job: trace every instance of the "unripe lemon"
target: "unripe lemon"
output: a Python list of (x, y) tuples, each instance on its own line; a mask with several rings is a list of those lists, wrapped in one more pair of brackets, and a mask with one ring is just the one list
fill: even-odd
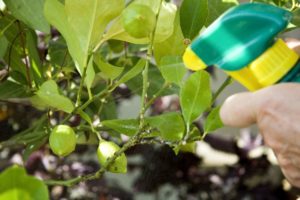
[(69, 154), (75, 150), (76, 142), (76, 136), (73, 130), (70, 126), (64, 125), (57, 125), (52, 131), (49, 138), (49, 142), (51, 150), (57, 155), (60, 156), (65, 156)]
[[(101, 165), (104, 165), (106, 162), (108, 158), (113, 156), (115, 152), (117, 152), (120, 148), (118, 145), (112, 142), (108, 141), (100, 141), (97, 151), (97, 153), (98, 159)], [(108, 171), (115, 173), (126, 173), (127, 171), (127, 159), (124, 153), (122, 153), (121, 156), (120, 156), (109, 166)]]
[(132, 36), (136, 38), (139, 38), (148, 37), (153, 30), (155, 25), (156, 19), (156, 17), (153, 11), (148, 7), (144, 5), (134, 4), (132, 4), (126, 8), (122, 14), (122, 18), (123, 26), (127, 33)]

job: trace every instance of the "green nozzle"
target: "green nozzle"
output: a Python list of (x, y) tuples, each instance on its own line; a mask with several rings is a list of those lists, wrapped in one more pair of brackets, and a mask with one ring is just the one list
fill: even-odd
[[(229, 10), (221, 16), (212, 24), (191, 44), (190, 49), (204, 63), (208, 66), (215, 65), (222, 69), (229, 71), (233, 71), (238, 70), (246, 66), (259, 56), (269, 47), (274, 43), (275, 36), (284, 29), (292, 18), (292, 14), (288, 11), (271, 5), (259, 3), (246, 3), (235, 7)], [(185, 56), (187, 61), (190, 56), (189, 56)]]

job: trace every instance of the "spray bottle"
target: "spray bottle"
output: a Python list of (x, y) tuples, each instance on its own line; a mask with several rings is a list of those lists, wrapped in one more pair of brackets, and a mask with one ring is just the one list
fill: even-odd
[(200, 70), (208, 66), (214, 65), (223, 70), (248, 89), (252, 91), (281, 82), (300, 82), (300, 66), (299, 57), (297, 53), (287, 47), (284, 41), (275, 37), (286, 28), (293, 15), (288, 11), (275, 6), (259, 3), (246, 3), (232, 8), (223, 14), (204, 31), (199, 37), (195, 39), (187, 49), (183, 57), (184, 62), (187, 67), (192, 70)]

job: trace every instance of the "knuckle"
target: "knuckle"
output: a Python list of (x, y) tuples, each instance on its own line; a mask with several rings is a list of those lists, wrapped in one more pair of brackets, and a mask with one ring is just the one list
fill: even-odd
[(276, 112), (278, 108), (279, 104), (280, 105), (278, 101), (275, 99), (266, 98), (261, 102), (258, 113), (258, 118), (264, 120), (262, 119), (276, 116)]

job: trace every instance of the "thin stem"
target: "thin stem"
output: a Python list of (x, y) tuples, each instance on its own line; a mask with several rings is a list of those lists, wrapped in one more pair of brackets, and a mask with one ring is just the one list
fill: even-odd
[(147, 102), (145, 108), (146, 110), (149, 109), (149, 108), (153, 103), (166, 89), (171, 86), (171, 83), (167, 82), (164, 83), (164, 84), (157, 93), (155, 93), (151, 99)]
[(93, 52), (96, 52), (104, 42), (114, 37), (114, 36), (118, 36), (117, 35), (124, 32), (124, 30), (122, 29), (120, 30), (116, 32), (115, 31), (113, 35), (112, 33), (109, 37), (104, 37), (107, 35), (104, 35), (100, 41), (95, 47), (93, 50)]
[(232, 80), (233, 79), (229, 76), (227, 76), (227, 77), (220, 87), (218, 89), (214, 94), (212, 98), (211, 104), (214, 104), (215, 102), (218, 97), (229, 84), (231, 84)]
[(18, 27), (21, 34), (20, 35), (20, 39), (23, 51), (23, 52), (25, 59), (26, 75), (27, 81), (30, 89), (31, 87), (32, 89), (32, 83), (30, 75), (30, 71), (29, 62), (28, 62), (26, 50), (25, 45), (25, 37), (24, 33), (22, 29), (19, 21), (17, 21)]
[(91, 56), (88, 57), (90, 58), (88, 58), (86, 63), (85, 64), (82, 75), (80, 83), (79, 90), (77, 94), (77, 97), (76, 106), (80, 106), (81, 104), (81, 98), (83, 87), (85, 80), (87, 72), (88, 64), (90, 62)]
[[(148, 77), (149, 64), (149, 60), (147, 59), (145, 66), (145, 67), (142, 73), (143, 77), (143, 87), (142, 91), (141, 108), (139, 117), (140, 123), (139, 129), (140, 127), (141, 129), (144, 125), (144, 115), (146, 111), (146, 107), (145, 102), (147, 98), (147, 91), (149, 86)], [(151, 46), (151, 44), (149, 47), (150, 50)], [(148, 58), (148, 55), (147, 56)]]
[(144, 117), (146, 110), (147, 104), (146, 106), (147, 92), (149, 86), (148, 75), (149, 68), (149, 64), (151, 61), (153, 54), (153, 48), (155, 36), (155, 34), (157, 26), (157, 22), (161, 8), (161, 7), (163, 0), (160, 0), (160, 4), (159, 7), (158, 12), (156, 15), (156, 23), (151, 34), (150, 35), (150, 42), (148, 46), (147, 54), (147, 58), (146, 62), (145, 67), (142, 73), (143, 77), (143, 82), (142, 97), (140, 110), (139, 119), (139, 129), (141, 129), (144, 127), (144, 123), (145, 123)]
[(86, 107), (97, 99), (106, 97), (106, 95), (110, 95), (109, 94), (107, 90), (103, 90), (103, 91), (94, 96), (84, 103), (83, 105), (75, 107), (75, 109), (61, 122), (62, 124), (67, 122), (73, 115), (77, 113), (77, 111), (81, 110), (83, 111)]
[(12, 25), (16, 22), (18, 21), (16, 20), (14, 20), (10, 22), (7, 26), (2, 29), (0, 33), (0, 38)]

